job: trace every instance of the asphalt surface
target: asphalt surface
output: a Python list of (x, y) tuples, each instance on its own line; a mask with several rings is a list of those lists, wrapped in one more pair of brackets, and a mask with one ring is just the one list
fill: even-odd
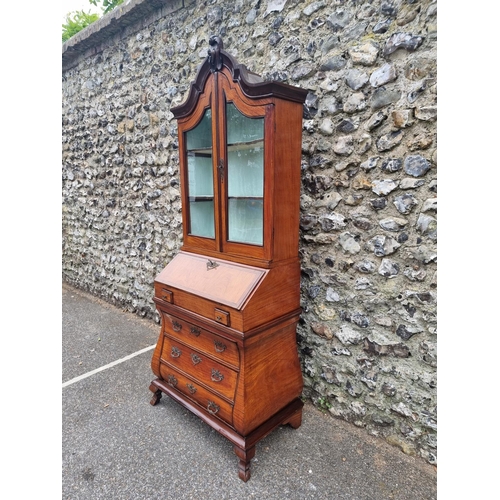
[(295, 430), (288, 426), (280, 427), (257, 444), (249, 481), (245, 483), (238, 478), (238, 462), (231, 443), (166, 395), (153, 408), (149, 384), (154, 377), (150, 363), (160, 327), (63, 283), (62, 300), (62, 500), (156, 500), (211, 499), (328, 500), (431, 500), (437, 498), (437, 469), (416, 457), (411, 457), (380, 439), (367, 435), (365, 431), (322, 412), (306, 401), (301, 427)]

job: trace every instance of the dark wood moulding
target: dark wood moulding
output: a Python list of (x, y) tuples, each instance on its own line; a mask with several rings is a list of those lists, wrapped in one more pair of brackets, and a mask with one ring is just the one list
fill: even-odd
[(223, 49), (223, 43), (220, 37), (211, 37), (211, 47), (218, 46), (212, 50), (217, 51), (220, 62), (219, 64), (212, 62), (210, 55), (204, 61), (199, 69), (194, 81), (191, 84), (189, 94), (185, 102), (177, 107), (170, 108), (175, 118), (180, 118), (191, 114), (197, 104), (199, 95), (203, 92), (207, 78), (215, 71), (221, 71), (222, 67), (226, 67), (230, 72), (234, 82), (237, 82), (245, 95), (250, 98), (263, 98), (272, 96), (304, 104), (308, 91), (282, 82), (270, 81), (264, 81), (259, 75), (248, 70), (246, 65), (238, 63), (233, 57)]

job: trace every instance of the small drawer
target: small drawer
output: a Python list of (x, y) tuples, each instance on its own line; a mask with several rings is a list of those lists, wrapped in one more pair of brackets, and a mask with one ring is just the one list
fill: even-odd
[(235, 393), (237, 377), (237, 372), (225, 366), (206, 356), (201, 352), (193, 349), (172, 339), (165, 337), (161, 356), (161, 360), (173, 367), (178, 369), (191, 376), (218, 393), (232, 401)]
[(224, 325), (229, 326), (230, 321), (230, 316), (229, 312), (221, 310), (222, 309), (215, 308), (214, 313), (214, 320)]
[(210, 414), (215, 416), (232, 425), (232, 405), (200, 385), (195, 381), (191, 380), (172, 368), (162, 363), (160, 367), (160, 374), (167, 384), (198, 404)]
[(192, 347), (231, 365), (237, 369), (239, 368), (239, 353), (237, 344), (196, 325), (185, 321), (163, 312), (163, 329), (165, 334), (182, 342)]
[(160, 299), (173, 304), (174, 302), (173, 293), (172, 291), (165, 288), (160, 288), (159, 293), (159, 297)]

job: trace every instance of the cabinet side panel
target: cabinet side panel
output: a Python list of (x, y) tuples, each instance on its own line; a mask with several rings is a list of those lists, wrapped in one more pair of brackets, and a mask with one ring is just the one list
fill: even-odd
[(270, 270), (263, 281), (243, 309), (243, 319), (245, 331), (247, 331), (269, 321), (273, 320), (300, 308), (300, 262), (297, 258), (285, 265), (276, 266)]
[(238, 386), (233, 416), (233, 424), (237, 431), (244, 436), (248, 434), (292, 401), (301, 395), (303, 382), (296, 342), (296, 320), (291, 323), (270, 333), (266, 332), (246, 342), (243, 352), (240, 376), (240, 382)]
[(298, 257), (301, 177), (302, 124), (303, 105), (296, 103), (277, 100), (275, 112), (275, 128), (274, 156), (274, 244), (273, 261)]
[(164, 320), (162, 312), (159, 308), (158, 310), (161, 318), (161, 323), (162, 325), (160, 329), (159, 336), (152, 358), (151, 363), (151, 368), (153, 372), (157, 377), (161, 378), (160, 367), (160, 359), (164, 341), (164, 333), (163, 335), (164, 327)]

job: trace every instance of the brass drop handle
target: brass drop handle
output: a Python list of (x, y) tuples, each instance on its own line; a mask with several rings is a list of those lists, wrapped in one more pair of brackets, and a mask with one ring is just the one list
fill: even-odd
[(175, 387), (177, 385), (178, 381), (175, 376), (171, 375), (168, 375), (167, 381), (170, 386)]
[(219, 406), (215, 403), (212, 401), (208, 401), (207, 409), (209, 413), (214, 414), (215, 414), (220, 410), (220, 406)]
[(198, 328), (194, 326), (191, 326), (190, 329), (190, 333), (196, 336), (199, 336), (201, 332), (202, 331)]
[(194, 385), (187, 383), (186, 385), (188, 389), (191, 394), (195, 394), (197, 390), (197, 389)]
[(227, 346), (223, 343), (217, 340), (214, 340), (214, 347), (216, 352), (221, 353), (225, 351), (226, 347)]
[(215, 382), (220, 382), (224, 379), (224, 375), (217, 370), (213, 368), (211, 372), (211, 380)]
[(175, 321), (172, 321), (173, 330), (177, 332), (179, 332), (182, 328), (182, 324), (177, 321), (173, 320)]
[(171, 357), (176, 358), (180, 357), (181, 353), (181, 350), (174, 346), (171, 350)]
[(191, 357), (192, 361), (194, 365), (195, 365), (201, 362), (202, 360), (199, 356), (193, 353), (192, 352)]

